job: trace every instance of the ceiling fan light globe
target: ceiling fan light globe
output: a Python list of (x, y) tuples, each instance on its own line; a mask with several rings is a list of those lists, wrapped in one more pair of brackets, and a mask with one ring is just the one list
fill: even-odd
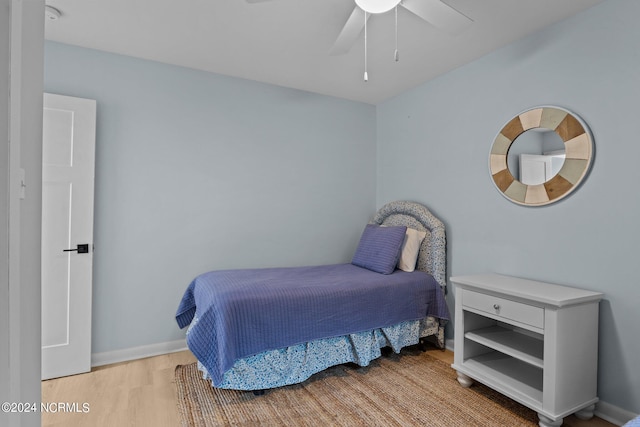
[(387, 12), (395, 7), (399, 4), (401, 0), (355, 0), (356, 5), (367, 13), (376, 14)]

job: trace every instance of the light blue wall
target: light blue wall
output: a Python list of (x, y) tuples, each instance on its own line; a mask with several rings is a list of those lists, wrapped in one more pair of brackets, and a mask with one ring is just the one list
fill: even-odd
[[(491, 271), (580, 287), (606, 293), (600, 307), (599, 394), (601, 400), (636, 413), (640, 413), (640, 277), (637, 270), (640, 238), (640, 196), (633, 186), (640, 182), (640, 143), (638, 137), (640, 86), (640, 3), (636, 0), (608, 0), (602, 4), (548, 29), (504, 48), (382, 104), (377, 107), (378, 169), (377, 206), (396, 199), (412, 199), (428, 204), (447, 226), (449, 276)], [(488, 155), (495, 135), (512, 116), (530, 107), (545, 104), (565, 107), (582, 117), (590, 127), (595, 138), (596, 156), (592, 171), (580, 189), (565, 200), (547, 207), (529, 208), (513, 204), (501, 196), (492, 183), (488, 169)]]
[(349, 262), (361, 232), (375, 210), (375, 107), (369, 105), (122, 56), (49, 42), (45, 51), (45, 91), (54, 93), (96, 99), (98, 108), (97, 124), (93, 330), (93, 353), (173, 341), (184, 337), (173, 317), (184, 290), (195, 275), (214, 269)]

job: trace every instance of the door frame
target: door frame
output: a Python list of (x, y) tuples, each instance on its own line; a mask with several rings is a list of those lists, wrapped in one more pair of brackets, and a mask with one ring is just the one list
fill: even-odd
[[(0, 49), (0, 63), (6, 69), (0, 73), (1, 113), (3, 118), (0, 122), (0, 141), (8, 142), (8, 154), (0, 162), (0, 194), (3, 198), (0, 202), (0, 218), (3, 235), (7, 236), (6, 245), (0, 251), (0, 286), (3, 292), (8, 293), (8, 300), (0, 304), (0, 309), (6, 309), (8, 322), (1, 324), (0, 338), (3, 343), (0, 369), (9, 369), (1, 375), (9, 380), (0, 384), (0, 395), (7, 396), (9, 402), (41, 402), (40, 367), (40, 251), (42, 127), (42, 105), (44, 54), (44, 0), (0, 0), (0, 19), (4, 22), (10, 22), (10, 29), (3, 25), (0, 29), (1, 38), (9, 41), (10, 51)], [(40, 426), (40, 413), (0, 413), (0, 424), (12, 427)], [(11, 75), (5, 74), (8, 66)], [(25, 197), (20, 197), (24, 187)]]
[[(5, 66), (10, 63), (11, 39), (10, 34), (11, 13), (6, 11), (10, 6), (10, 0), (0, 0), (0, 201), (1, 205), (0, 214), (0, 252), (0, 350), (0, 390), (0, 402), (8, 401), (11, 395), (10, 384), (10, 373), (9, 352), (3, 349), (8, 349), (10, 332), (9, 325), (9, 312), (10, 308), (9, 299), (9, 217), (10, 207), (8, 203), (9, 197), (9, 129), (10, 111), (8, 102), (10, 92), (9, 67)], [(0, 421), (4, 421), (7, 416), (0, 414)]]

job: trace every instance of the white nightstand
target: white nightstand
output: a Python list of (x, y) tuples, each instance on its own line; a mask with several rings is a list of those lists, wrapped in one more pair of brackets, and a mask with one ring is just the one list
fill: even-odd
[(453, 368), (457, 370), (459, 383), (468, 388), (476, 380), (537, 411), (542, 427), (561, 425), (564, 417), (573, 413), (581, 419), (591, 419), (597, 400), (598, 308), (603, 294), (580, 289), (496, 274), (482, 274), (452, 277), (451, 282), (455, 284), (455, 343)]

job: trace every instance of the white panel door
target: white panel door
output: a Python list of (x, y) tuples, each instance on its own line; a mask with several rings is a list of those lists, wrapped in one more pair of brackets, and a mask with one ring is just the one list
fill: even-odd
[(530, 185), (537, 185), (542, 184), (552, 177), (551, 172), (551, 156), (543, 155), (520, 154), (520, 180), (523, 184)]
[(91, 371), (91, 315), (92, 293), (93, 226), (96, 102), (91, 100), (44, 93), (43, 139), (42, 232), (42, 379), (52, 378)]

